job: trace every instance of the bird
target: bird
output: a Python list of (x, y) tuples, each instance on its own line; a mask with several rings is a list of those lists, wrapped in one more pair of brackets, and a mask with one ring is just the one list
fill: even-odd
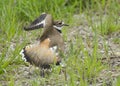
[(28, 26), (24, 27), (24, 30), (28, 31), (38, 29), (43, 28), (43, 33), (40, 38), (39, 43), (37, 44), (28, 45), (23, 48), (20, 53), (21, 54), (23, 59), (31, 64), (36, 65), (34, 66), (40, 67), (41, 71), (40, 75), (44, 77), (45, 73), (44, 75), (44, 69), (48, 69), (51, 68), (51, 64), (53, 64), (60, 65), (61, 59), (61, 57), (60, 57), (58, 52), (64, 52), (65, 47), (64, 46), (64, 42), (63, 38), (61, 34), (62, 34), (62, 31), (61, 30), (63, 26), (69, 26), (68, 24), (64, 24), (64, 22), (62, 21), (56, 20), (58, 21), (54, 21), (52, 15), (50, 14), (43, 13)]

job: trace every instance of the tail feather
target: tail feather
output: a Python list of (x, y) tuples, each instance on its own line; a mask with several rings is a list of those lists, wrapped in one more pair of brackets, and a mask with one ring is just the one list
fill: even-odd
[(28, 46), (24, 47), (20, 52), (20, 56), (21, 55), (23, 60), (26, 62), (30, 62), (31, 63), (30, 59), (26, 54), (26, 49), (27, 47), (31, 47), (32, 46)]
[[(22, 58), (25, 62), (29, 62), (30, 64), (38, 64), (34, 62), (36, 62), (36, 60), (34, 60), (38, 57), (35, 57), (35, 59), (34, 59), (30, 57), (29, 58), (30, 54), (29, 56), (27, 50), (30, 50), (28, 49), (34, 46), (32, 45), (27, 45), (29, 46), (25, 46), (20, 52), (20, 56), (21, 54)], [(55, 47), (51, 47), (50, 50), (53, 51), (51, 52), (56, 54), (56, 56), (58, 56), (57, 50), (57, 46), (53, 46)], [(43, 68), (49, 68), (50, 66), (50, 64), (46, 63), (47, 64), (42, 64), (42, 62), (39, 62), (39, 65)], [(60, 65), (61, 61), (61, 58), (59, 57), (56, 57), (56, 65)], [(45, 57), (40, 57), (43, 58)], [(51, 59), (52, 59), (52, 58), (51, 57)], [(38, 58), (38, 60), (39, 60), (39, 59)], [(48, 58), (48, 60), (49, 60), (49, 59)], [(36, 65), (36, 66), (37, 66), (38, 65)]]
[(25, 48), (23, 48), (20, 52), (21, 57), (22, 55), (22, 61), (23, 59), (26, 63), (27, 61), (27, 59), (25, 57)]
[(28, 63), (32, 64), (32, 62), (30, 58), (26, 53), (26, 49), (30, 48), (34, 45), (28, 45), (30, 46), (25, 46), (20, 52), (21, 57), (22, 55), (22, 59), (26, 62), (30, 62)]

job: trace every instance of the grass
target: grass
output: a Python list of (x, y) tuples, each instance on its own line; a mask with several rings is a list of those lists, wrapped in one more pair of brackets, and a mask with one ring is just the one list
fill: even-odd
[[(92, 84), (96, 84), (96, 78), (102, 70), (106, 68), (106, 65), (104, 65), (98, 60), (96, 59), (102, 57), (98, 50), (98, 34), (101, 34), (103, 37), (114, 32), (120, 31), (120, 27), (119, 14), (120, 4), (119, 0), (114, 0), (116, 1), (110, 0), (97, 0), (99, 1), (93, 0), (86, 0), (86, 3), (84, 0), (78, 1), (80, 0), (67, 0), (69, 1), (61, 0), (50, 0), (52, 1), (45, 0), (39, 1), (41, 0), (28, 0), (30, 1), (24, 0), (2, 0), (4, 1), (0, 1), (0, 17), (1, 15), (0, 22), (0, 79), (1, 77), (0, 84), (2, 85), (1, 81), (6, 81), (7, 85), (11, 86), (15, 85), (16, 77), (15, 77), (13, 72), (15, 72), (15, 74), (18, 74), (17, 70), (20, 66), (26, 64), (21, 60), (21, 56), (19, 54), (20, 50), (29, 42), (31, 42), (31, 40), (35, 40), (37, 35), (42, 31), (38, 31), (26, 32), (22, 29), (25, 24), (30, 22), (40, 15), (41, 13), (45, 12), (49, 13), (53, 15), (54, 19), (63, 20), (70, 25), (70, 27), (63, 29), (63, 34), (64, 38), (68, 45), (69, 50), (66, 55), (63, 55), (64, 62), (67, 66), (65, 68), (59, 67), (54, 67), (57, 69), (54, 69), (52, 74), (46, 78), (45, 79), (41, 79), (41, 77), (34, 78), (29, 81), (32, 85), (39, 86), (40, 84), (44, 85), (48, 84), (55, 85), (63, 84), (61, 85), (75, 86), (77, 85), (86, 86), (92, 83)], [(83, 20), (81, 20), (75, 21), (73, 17), (75, 14), (79, 15), (84, 14), (87, 19), (88, 23), (88, 25), (93, 28), (92, 29), (94, 34), (94, 39), (92, 42), (93, 50), (89, 56), (89, 51), (84, 49), (86, 47), (82, 38), (80, 35), (76, 35), (75, 40), (73, 41), (68, 42), (68, 37), (67, 35), (69, 31), (69, 28), (73, 28), (74, 24), (75, 25), (79, 26), (79, 22)], [(64, 70), (68, 74), (63, 75), (61, 79), (59, 75), (60, 69)], [(119, 38), (114, 39), (114, 43), (120, 44)], [(98, 22), (94, 22), (93, 18), (97, 19)], [(104, 44), (106, 50), (107, 52), (107, 45)], [(118, 77), (116, 84), (120, 81)], [(21, 84), (20, 80), (18, 83)], [(64, 78), (67, 77), (67, 80)]]

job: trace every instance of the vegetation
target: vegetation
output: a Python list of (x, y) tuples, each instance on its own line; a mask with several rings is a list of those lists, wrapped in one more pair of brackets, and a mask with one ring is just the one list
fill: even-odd
[[(102, 64), (100, 59), (99, 61), (98, 58), (101, 59), (102, 55), (99, 53), (98, 48), (98, 34), (103, 36), (104, 37), (107, 35), (111, 34), (111, 33), (120, 31), (120, 1), (118, 0), (1, 0), (0, 3), (0, 57), (0, 84), (2, 85), (3, 82), (11, 86), (16, 85), (16, 81), (17, 81), (17, 85), (19, 85), (23, 84), (23, 80), (30, 83), (32, 85), (38, 86), (41, 85), (48, 85), (46, 84), (55, 85), (61, 85), (66, 86), (64, 85), (73, 86), (79, 85), (82, 86), (86, 86), (90, 84), (96, 85), (96, 79), (100, 72), (104, 69), (106, 69), (110, 67), (106, 64)], [(25, 76), (23, 75), (18, 76), (24, 78), (16, 78), (15, 74), (19, 75), (19, 67), (23, 66), (24, 65), (26, 66), (27, 64), (23, 62), (20, 55), (19, 54), (20, 50), (29, 42), (33, 42), (41, 33), (41, 31), (35, 31), (27, 32), (23, 30), (23, 26), (30, 22), (40, 15), (40, 14), (44, 12), (45, 12), (49, 13), (53, 15), (54, 19), (63, 20), (70, 25), (70, 26), (64, 29), (63, 30), (63, 34), (65, 42), (67, 43), (68, 49), (67, 53), (63, 56), (63, 63), (65, 63), (65, 68), (60, 67), (62, 66), (57, 67), (53, 67), (53, 72), (49, 75), (51, 76), (46, 76), (46, 78), (40, 78), (39, 74), (37, 69), (34, 75), (33, 73), (33, 77), (29, 80), (22, 76)], [(68, 36), (69, 30), (75, 26), (80, 26), (82, 20), (80, 20), (76, 21), (73, 16), (76, 15), (82, 15), (83, 13), (86, 18), (86, 20), (88, 24), (88, 26), (92, 28), (94, 34), (94, 39), (92, 42), (93, 50), (89, 55), (89, 51), (84, 49), (86, 47), (81, 36), (77, 34), (75, 36), (75, 40), (72, 40), (68, 41)], [(117, 38), (113, 40), (115, 43), (120, 44), (120, 42), (119, 38)], [(107, 51), (108, 44), (107, 46), (104, 42), (104, 47)], [(64, 71), (63, 72), (63, 75), (59, 75), (60, 70)], [(117, 85), (119, 81), (120, 83), (120, 78), (118, 78), (116, 84)], [(93, 18), (97, 18), (97, 22), (95, 23)], [(89, 42), (89, 38), (87, 41)]]

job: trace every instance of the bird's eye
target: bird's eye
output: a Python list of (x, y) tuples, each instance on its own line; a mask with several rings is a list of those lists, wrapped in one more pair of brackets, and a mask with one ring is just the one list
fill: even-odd
[(60, 24), (62, 24), (62, 22), (57, 23)]

